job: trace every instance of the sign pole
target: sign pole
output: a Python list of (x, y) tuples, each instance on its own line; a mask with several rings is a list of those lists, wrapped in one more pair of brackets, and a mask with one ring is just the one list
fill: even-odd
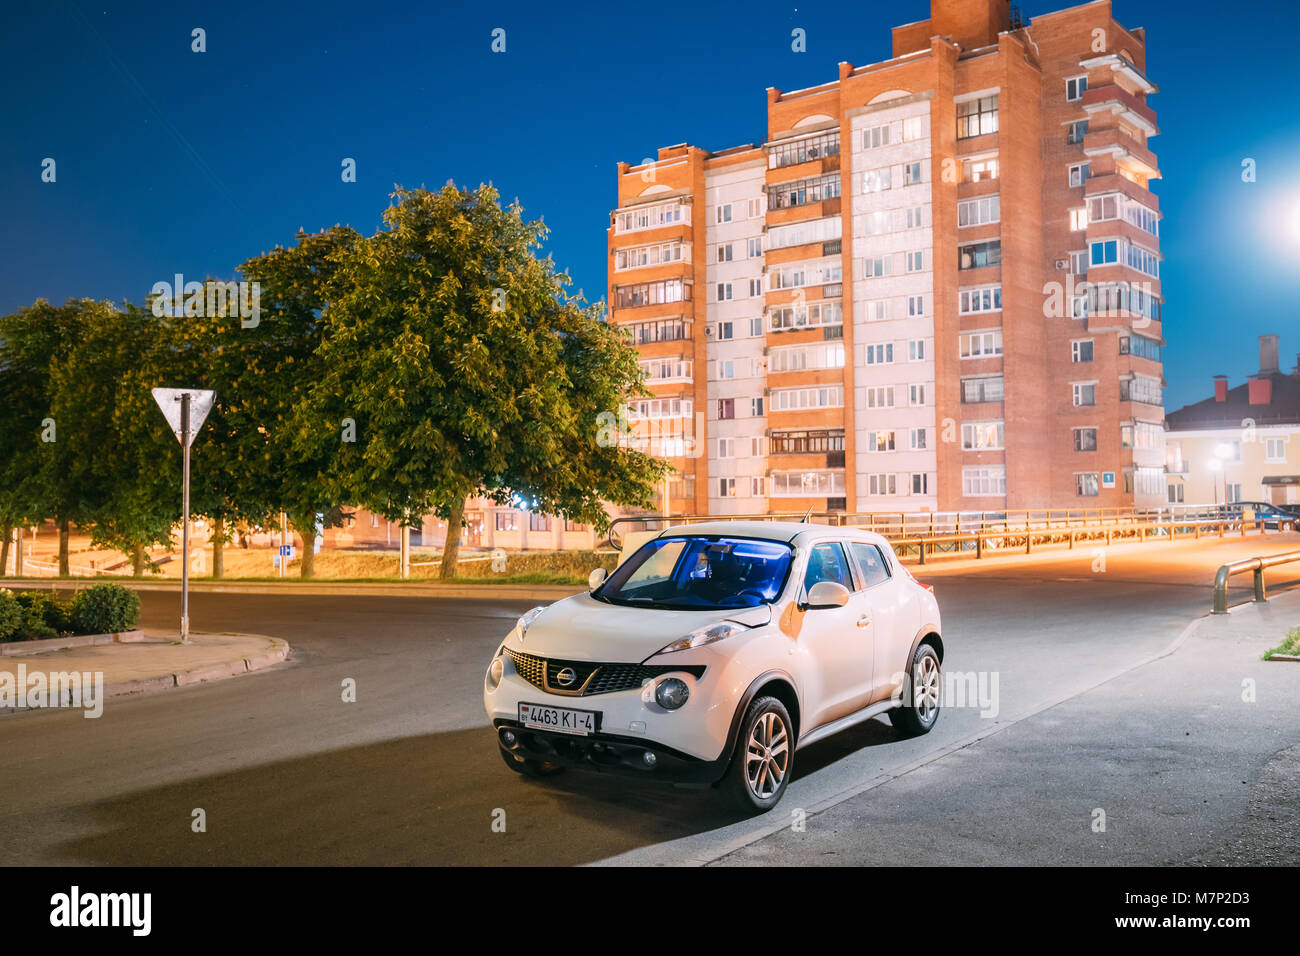
[(182, 578), (182, 598), (181, 643), (189, 643), (188, 592), (190, 549), (189, 545), (190, 531), (190, 458), (191, 440), (190, 429), (191, 395), (187, 392), (181, 396), (181, 430), (183, 450), (183, 518), (182, 547), (183, 555)]

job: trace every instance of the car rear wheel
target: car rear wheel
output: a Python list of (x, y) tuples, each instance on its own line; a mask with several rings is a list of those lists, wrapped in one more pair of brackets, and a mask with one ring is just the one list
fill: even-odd
[(503, 760), (509, 768), (522, 775), (537, 778), (552, 776), (561, 772), (565, 769), (561, 764), (545, 762), (530, 758), (519, 757), (503, 749), (499, 749)]
[(907, 736), (916, 736), (928, 733), (937, 720), (940, 708), (941, 666), (937, 652), (930, 644), (920, 644), (914, 654), (908, 670), (908, 685), (905, 689), (903, 705), (887, 713), (893, 726)]
[(751, 704), (742, 723), (735, 754), (728, 772), (721, 785), (733, 805), (742, 812), (749, 814), (767, 812), (779, 802), (789, 782), (793, 764), (794, 742), (793, 725), (787, 710), (778, 698), (765, 696), (757, 699)]

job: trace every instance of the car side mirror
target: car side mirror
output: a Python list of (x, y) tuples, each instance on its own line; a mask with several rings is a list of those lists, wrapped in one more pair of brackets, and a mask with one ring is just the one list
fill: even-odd
[(603, 568), (597, 568), (592, 571), (588, 578), (588, 585), (590, 590), (594, 590), (602, 584), (608, 576), (607, 571)]
[(840, 583), (829, 581), (816, 582), (808, 591), (804, 604), (805, 609), (816, 609), (842, 607), (848, 603), (851, 597), (850, 591)]

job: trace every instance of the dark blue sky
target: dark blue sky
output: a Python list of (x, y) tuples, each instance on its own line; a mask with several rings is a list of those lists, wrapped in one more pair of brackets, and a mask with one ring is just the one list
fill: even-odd
[[(615, 197), (614, 163), (653, 155), (658, 146), (686, 141), (711, 150), (763, 139), (766, 86), (794, 89), (834, 79), (840, 59), (862, 64), (889, 57), (889, 27), (928, 16), (928, 0), (868, 4), (735, 2), (410, 4), (376, 2), (112, 4), (53, 0), (5, 7), (0, 49), (2, 100), (0, 310), (76, 295), (142, 301), (152, 284), (182, 271), (189, 279), (228, 275), (248, 256), (339, 221), (373, 233), (392, 187), (490, 181), (553, 229), (549, 249), (593, 300), (605, 287), (605, 230)], [(1152, 99), (1163, 133), (1153, 141), (1165, 178), (1156, 185), (1163, 211), (1167, 409), (1204, 397), (1213, 373), (1226, 372), (1235, 382), (1257, 367), (1256, 334), (1278, 331), (1287, 368), (1300, 348), (1296, 305), (1300, 279), (1300, 125), (1293, 95), (1300, 13), (1294, 4), (1115, 0), (1119, 21), (1148, 28), (1148, 73), (1163, 91)], [(1020, 5), (1028, 17), (1069, 4), (1034, 0)], [(358, 182), (340, 182), (342, 158), (358, 160)], [(790, 52), (790, 30), (807, 30), (808, 52)], [(190, 52), (192, 28), (207, 29), (207, 53)], [(494, 27), (508, 31), (505, 55), (489, 52)], [(44, 157), (57, 160), (57, 183), (39, 181)], [(1241, 182), (1244, 157), (1258, 162), (1258, 182)]]

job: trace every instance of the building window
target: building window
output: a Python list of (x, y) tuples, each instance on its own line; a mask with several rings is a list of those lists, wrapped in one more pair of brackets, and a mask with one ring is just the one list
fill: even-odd
[(863, 191), (867, 193), (879, 192), (891, 188), (892, 179), (890, 166), (866, 171), (863, 175)]
[(958, 227), (966, 227), (984, 225), (1000, 221), (1000, 201), (999, 196), (993, 195), (974, 199), (959, 201), (958, 206)]
[(1077, 164), (1071, 164), (1068, 168), (1068, 186), (1072, 188), (1083, 186), (1090, 176), (1090, 163), (1081, 163)]
[(895, 391), (893, 386), (874, 386), (866, 388), (867, 408), (892, 408), (895, 404)]
[(988, 330), (979, 332), (965, 333), (961, 334), (959, 338), (961, 359), (1002, 355), (1002, 330)]
[(962, 388), (962, 404), (976, 404), (1002, 401), (1004, 393), (1003, 375), (963, 378), (961, 382)]
[(1066, 79), (1066, 101), (1075, 101), (1080, 100), (1087, 88), (1087, 76), (1081, 76)]
[(911, 251), (906, 253), (906, 272), (919, 272), (924, 270), (924, 251)]
[(927, 429), (923, 427), (919, 428), (914, 428), (909, 430), (909, 447), (913, 450), (925, 450), (927, 447)]
[(1185, 492), (1184, 486), (1181, 482), (1169, 483), (1167, 487), (1168, 497), (1169, 504), (1182, 504), (1185, 500), (1184, 496)]
[(999, 420), (989, 422), (970, 422), (962, 424), (962, 449), (968, 451), (977, 451), (998, 450), (1004, 448), (1004, 423)]
[(1118, 240), (1097, 241), (1090, 244), (1090, 265), (1099, 266), (1119, 263), (1119, 257), (1118, 251), (1119, 247)]
[(1080, 251), (1073, 251), (1069, 253), (1070, 270), (1071, 274), (1078, 276), (1086, 275), (1088, 268), (1088, 253), (1085, 249)]
[(1226, 503), (1235, 503), (1242, 501), (1242, 487), (1240, 483), (1227, 483), (1225, 486), (1225, 499)]
[(823, 470), (799, 472), (773, 472), (770, 477), (771, 485), (770, 497), (841, 497), (845, 494), (844, 487), (844, 472), (840, 470)]
[(1095, 383), (1072, 383), (1073, 406), (1077, 407), (1092, 406), (1096, 404), (1095, 399), (1095, 395), (1096, 387)]
[(866, 433), (865, 445), (863, 450), (868, 453), (877, 453), (894, 451), (896, 447), (896, 437), (894, 431), (871, 431)]
[(965, 139), (998, 132), (998, 98), (995, 94), (964, 101), (957, 104), (957, 139)]
[(733, 208), (731, 204), (719, 205), (716, 209), (716, 222), (719, 223), (731, 222), (733, 217)]
[(661, 281), (628, 286), (615, 286), (614, 308), (630, 308), (692, 300), (691, 284), (678, 279), (671, 279)]
[(893, 495), (897, 494), (896, 475), (892, 474), (871, 474), (867, 476), (868, 490), (868, 495)]
[(925, 340), (921, 339), (917, 339), (908, 341), (908, 361), (925, 361)]
[(774, 169), (822, 159), (840, 154), (840, 138), (838, 130), (830, 133), (801, 139), (794, 142), (770, 145), (768, 153), (769, 159), (769, 167)]
[(1081, 231), (1086, 230), (1088, 223), (1088, 211), (1086, 207), (1080, 207), (1069, 210), (1070, 221), (1069, 226), (1071, 231)]
[(967, 182), (978, 182), (996, 180), (999, 175), (999, 165), (997, 156), (963, 159), (963, 180)]
[(768, 209), (790, 208), (819, 202), (829, 199), (838, 198), (841, 194), (839, 173), (830, 175), (768, 186)]
[(863, 149), (874, 149), (889, 145), (890, 141), (890, 128), (888, 123), (863, 130)]
[(1097, 450), (1097, 429), (1092, 427), (1085, 428), (1073, 428), (1074, 444), (1074, 450), (1077, 452), (1088, 452)]
[(733, 287), (731, 283), (717, 283), (716, 301), (720, 302), (733, 300)]
[(736, 479), (733, 477), (724, 477), (719, 479), (719, 491), (720, 497), (736, 497)]
[(773, 432), (770, 437), (770, 450), (772, 454), (825, 454), (844, 451), (844, 432), (841, 428), (817, 431), (809, 430)]
[(1001, 286), (990, 286), (982, 288), (962, 290), (959, 295), (959, 313), (964, 314), (973, 314), (985, 312), (1001, 311)]
[(904, 164), (904, 183), (908, 185), (921, 183), (923, 174), (923, 165), (920, 161)]
[(764, 399), (761, 397), (753, 397), (751, 400), (751, 417), (761, 417), (764, 413)]
[(865, 364), (886, 364), (894, 362), (893, 353), (893, 343), (877, 343), (865, 345)]
[(1280, 463), (1286, 461), (1286, 438), (1267, 438), (1265, 441), (1265, 460), (1270, 463)]
[(886, 276), (892, 274), (892, 254), (880, 257), (863, 259), (863, 278), (874, 278)]
[(735, 399), (728, 398), (718, 400), (718, 417), (720, 420), (735, 419)]
[(718, 438), (718, 459), (727, 459), (734, 458), (734, 438)]
[(963, 495), (968, 497), (989, 496), (1006, 496), (1006, 481), (1005, 466), (982, 466), (962, 468)]
[(912, 495), (928, 495), (928, 474), (924, 473), (914, 473), (910, 475), (911, 491)]
[(530, 512), (529, 525), (529, 531), (542, 532), (551, 531), (551, 518), (547, 515), (534, 512)]
[(1100, 486), (1098, 473), (1078, 473), (1076, 476), (1076, 495), (1080, 497), (1094, 497), (1099, 495)]
[(734, 360), (718, 360), (717, 365), (717, 379), (731, 379), (735, 377), (735, 364)]
[(909, 405), (915, 407), (920, 407), (926, 405), (925, 396), (925, 384), (911, 384), (909, 387)]
[(747, 258), (760, 258), (763, 254), (762, 241), (761, 237), (747, 239)]
[(756, 297), (762, 295), (762, 280), (760, 279), (752, 278), (748, 280), (748, 293), (750, 297)]
[(1088, 340), (1076, 340), (1071, 343), (1071, 350), (1072, 362), (1079, 363), (1092, 362), (1094, 359), (1094, 341), (1090, 339)]
[(1070, 145), (1082, 144), (1086, 135), (1089, 131), (1089, 121), (1084, 120), (1068, 123), (1066, 134), (1066, 143)]
[(518, 531), (518, 519), (517, 512), (513, 511), (499, 511), (495, 513), (495, 530), (500, 531)]
[(959, 269), (964, 270), (1001, 265), (1001, 245), (1000, 240), (993, 240), (959, 246)]
[(919, 317), (926, 315), (924, 304), (924, 296), (920, 295), (908, 296), (908, 313), (909, 317)]
[(843, 385), (784, 389), (775, 390), (771, 393), (772, 411), (792, 411), (817, 408), (843, 408)]
[(923, 228), (926, 224), (925, 207), (921, 206), (909, 207), (906, 211), (906, 229), (912, 229)]
[(733, 262), (734, 244), (728, 243), (723, 243), (716, 246), (716, 262)]
[(1162, 405), (1162, 388), (1160, 379), (1141, 375), (1136, 375), (1129, 379), (1121, 379), (1119, 383), (1120, 389), (1120, 400), (1138, 402), (1151, 405)]

